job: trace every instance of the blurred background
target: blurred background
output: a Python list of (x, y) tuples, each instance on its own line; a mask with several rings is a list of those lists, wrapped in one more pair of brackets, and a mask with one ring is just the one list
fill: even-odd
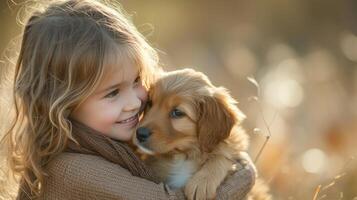
[[(162, 65), (167, 71), (188, 67), (207, 73), (214, 84), (226, 87), (239, 102), (239, 107), (248, 116), (243, 125), (251, 137), (250, 155), (254, 160), (260, 155), (256, 162), (260, 174), (267, 182), (275, 199), (357, 199), (357, 162), (355, 158), (357, 151), (357, 1), (349, 0), (273, 0), (267, 1), (249, 0), (227, 0), (223, 1), (207, 0), (172, 0), (168, 1), (150, 0), (145, 1), (135, 0), (120, 0), (119, 2), (138, 28), (147, 38), (152, 45), (159, 50)], [(16, 20), (19, 7), (9, 0), (0, 0), (0, 48), (2, 55), (0, 73), (5, 64), (9, 46), (13, 46), (11, 40), (19, 37), (22, 28)], [(5, 103), (7, 95), (6, 88), (0, 88), (1, 102)], [(0, 120), (6, 120), (6, 116), (1, 112)], [(264, 147), (268, 135), (270, 138)]]

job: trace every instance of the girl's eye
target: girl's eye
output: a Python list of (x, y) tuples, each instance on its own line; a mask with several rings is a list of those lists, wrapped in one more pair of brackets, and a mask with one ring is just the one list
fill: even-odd
[(174, 108), (170, 113), (170, 117), (175, 119), (184, 117), (185, 115), (185, 113), (176, 108)]
[(119, 91), (120, 90), (116, 89), (114, 90), (105, 96), (105, 98), (111, 98), (116, 96), (117, 94), (118, 96)]

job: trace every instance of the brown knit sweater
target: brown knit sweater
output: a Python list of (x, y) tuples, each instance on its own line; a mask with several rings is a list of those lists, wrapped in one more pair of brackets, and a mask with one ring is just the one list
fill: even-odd
[[(110, 200), (114, 199), (137, 200), (145, 199), (149, 200), (178, 199), (185, 199), (183, 191), (172, 191), (162, 183), (152, 174), (151, 169), (146, 166), (135, 154), (131, 148), (125, 143), (111, 139), (80, 123), (72, 120), (72, 133), (74, 138), (78, 141), (79, 145), (71, 141), (68, 143), (66, 151), (57, 156), (53, 159), (44, 167), (47, 174), (44, 179), (43, 188), (43, 193), (40, 199), (53, 200), (78, 200), (99, 199)], [(255, 173), (252, 166), (246, 165), (244, 166), (238, 163), (238, 171), (231, 176), (218, 188), (217, 195), (217, 199), (243, 199), (250, 190), (255, 180)], [(23, 184), (19, 192), (18, 200), (27, 200), (29, 192)]]
[[(175, 192), (167, 188), (163, 183), (157, 184), (148, 180), (134, 176), (127, 170), (98, 156), (75, 153), (63, 153), (52, 161), (47, 165), (48, 175), (45, 181), (43, 199), (50, 200), (87, 200), (92, 199), (115, 200), (144, 200), (142, 199), (150, 200), (185, 199), (183, 192), (180, 190)], [(226, 180), (218, 189), (218, 195), (217, 199), (243, 199), (250, 190), (254, 182), (255, 174), (251, 169), (241, 167), (237, 172)]]

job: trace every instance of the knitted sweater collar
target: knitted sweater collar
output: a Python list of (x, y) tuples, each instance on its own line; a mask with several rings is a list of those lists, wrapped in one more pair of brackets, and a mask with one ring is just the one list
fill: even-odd
[(76, 140), (74, 141), (70, 139), (65, 150), (67, 152), (96, 155), (104, 158), (109, 161), (119, 165), (127, 170), (135, 176), (141, 177), (157, 183), (159, 183), (158, 178), (154, 174), (151, 169), (147, 167), (143, 161), (134, 153), (133, 149), (129, 147), (129, 145), (121, 141), (115, 140), (75, 120), (71, 119), (72, 129), (72, 137)]

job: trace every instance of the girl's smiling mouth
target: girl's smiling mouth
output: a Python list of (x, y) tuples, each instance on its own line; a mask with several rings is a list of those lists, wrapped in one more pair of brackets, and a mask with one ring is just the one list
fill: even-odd
[(131, 117), (124, 120), (122, 120), (116, 123), (120, 124), (123, 124), (133, 126), (137, 124), (139, 120), (139, 115), (137, 112), (137, 114)]

